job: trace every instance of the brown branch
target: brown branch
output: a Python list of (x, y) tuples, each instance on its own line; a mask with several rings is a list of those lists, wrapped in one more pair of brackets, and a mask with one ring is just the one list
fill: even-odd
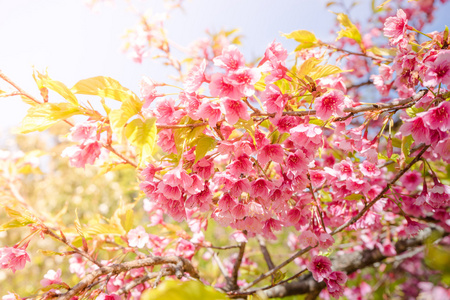
[(334, 230), (330, 235), (334, 235), (339, 232), (343, 230), (357, 221), (379, 200), (383, 197), (383, 196), (390, 188), (393, 185), (417, 162), (421, 159), (421, 157), (430, 146), (428, 145), (423, 147), (419, 154), (404, 168), (396, 174), (396, 175), (386, 186), (374, 199), (370, 202), (355, 216), (345, 223)]
[(22, 95), (39, 104), (42, 104), (42, 102), (38, 100), (34, 97), (29, 94), (25, 91), (19, 86), (15, 83), (0, 70), (0, 78), (1, 78), (5, 81), (11, 85)]
[[(408, 98), (402, 99), (394, 100), (389, 103), (380, 103), (376, 104), (362, 105), (355, 107), (345, 108), (344, 112), (356, 114), (361, 112), (374, 111), (385, 110), (404, 106), (418, 101), (429, 91), (425, 90), (421, 90), (414, 95)], [(282, 115), (301, 116), (308, 116), (316, 114), (316, 110), (307, 110), (303, 111), (287, 111), (282, 113)], [(275, 117), (276, 113), (252, 113), (251, 116), (264, 116)]]
[(64, 300), (68, 300), (82, 292), (94, 281), (99, 277), (105, 275), (111, 275), (118, 274), (138, 268), (166, 264), (173, 264), (176, 266), (175, 271), (175, 275), (179, 278), (183, 277), (183, 272), (189, 273), (191, 277), (198, 279), (200, 277), (192, 265), (190, 261), (182, 257), (174, 256), (166, 256), (164, 257), (158, 256), (116, 264), (102, 267), (88, 274), (76, 285), (67, 292), (59, 296), (58, 299)]
[(237, 284), (238, 279), (238, 275), (239, 269), (241, 265), (245, 250), (246, 244), (246, 242), (241, 242), (240, 245), (239, 252), (235, 262), (232, 270), (232, 274), (230, 279), (227, 283), (227, 285), (225, 289), (228, 291), (236, 290), (239, 288)]
[[(384, 260), (389, 257), (382, 254), (380, 250), (376, 247), (370, 250), (368, 249), (362, 251), (344, 254), (333, 258), (333, 266), (335, 270), (343, 271), (349, 274), (370, 266), (376, 263)], [(312, 278), (311, 274), (301, 276), (301, 280), (281, 285), (279, 285), (268, 290), (264, 293), (270, 298), (280, 297), (310, 293), (313, 293), (318, 290), (322, 289), (326, 286), (324, 282), (319, 283)], [(426, 228), (418, 234), (416, 238), (401, 240), (394, 244), (398, 257), (403, 257), (402, 254), (407, 252), (411, 248), (415, 248), (424, 245), (428, 237), (439, 231)], [(448, 233), (444, 233), (444, 235), (448, 235)], [(390, 257), (391, 259), (395, 257)]]
[(269, 269), (270, 270), (274, 268), (275, 268), (275, 266), (271, 258), (271, 256), (267, 249), (265, 241), (262, 237), (258, 236), (257, 239), (259, 245), (264, 258)]

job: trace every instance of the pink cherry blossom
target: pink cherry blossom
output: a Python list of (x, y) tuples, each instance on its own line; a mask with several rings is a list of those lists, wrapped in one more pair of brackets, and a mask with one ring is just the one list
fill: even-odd
[(425, 61), (424, 65), (425, 65), (423, 82), (425, 86), (429, 87), (433, 87), (437, 86), (442, 83), (442, 84), (450, 85), (450, 50), (442, 50), (436, 55), (435, 59), (429, 60), (430, 61)]
[(401, 132), (403, 136), (407, 136), (411, 134), (415, 141), (419, 143), (421, 143), (430, 144), (431, 140), (430, 139), (430, 132), (429, 127), (425, 124), (424, 119), (421, 115), (417, 115), (415, 118), (404, 120), (404, 124), (401, 126), (400, 131)]
[(329, 248), (333, 245), (335, 241), (333, 237), (330, 234), (323, 232), (319, 235), (319, 248), (325, 250)]
[(237, 178), (242, 174), (248, 174), (252, 169), (253, 164), (250, 160), (248, 155), (244, 154), (237, 158), (230, 164), (227, 167), (230, 173), (231, 174)]
[(149, 78), (145, 76), (143, 76), (140, 82), (140, 92), (142, 97), (144, 101), (143, 108), (148, 108), (154, 100), (158, 97), (163, 96), (163, 94), (158, 93), (155, 87), (159, 85), (160, 85)]
[(331, 296), (332, 296), (337, 299), (342, 296), (343, 296), (344, 291), (344, 287), (343, 286), (346, 282), (348, 278), (346, 274), (340, 271), (336, 271), (331, 273), (325, 281), (327, 285), (327, 289)]
[(168, 153), (177, 153), (177, 150), (173, 133), (171, 129), (162, 129), (158, 134), (157, 145), (161, 147), (163, 151), (167, 152)]
[(246, 235), (241, 231), (238, 230), (236, 231), (230, 235), (230, 238), (234, 239), (235, 241), (239, 243), (246, 242), (248, 241)]
[(319, 243), (319, 239), (316, 234), (309, 230), (305, 231), (303, 231), (298, 238), (300, 243), (301, 247), (314, 247), (318, 245)]
[(11, 269), (15, 274), (15, 271), (23, 269), (27, 261), (31, 261), (29, 256), (26, 251), (26, 247), (20, 248), (22, 247), (4, 247), (0, 249), (0, 268), (5, 269)]
[(440, 183), (436, 183), (429, 191), (429, 197), (427, 200), (430, 205), (435, 208), (445, 207), (450, 204), (450, 186), (444, 185)]
[(282, 94), (278, 86), (274, 85), (275, 84), (271, 84), (267, 86), (261, 97), (261, 100), (264, 104), (268, 113), (276, 113), (277, 118), (281, 117), (282, 112), (289, 99), (288, 95)]
[(264, 223), (262, 230), (263, 235), (267, 238), (269, 238), (275, 240), (276, 240), (276, 236), (274, 235), (273, 231), (280, 231), (282, 228), (282, 222), (278, 220), (271, 218), (267, 220)]
[(89, 140), (89, 141), (78, 146), (72, 146), (67, 148), (62, 152), (61, 157), (69, 157), (69, 164), (74, 167), (84, 168), (86, 164), (94, 164), (96, 159), (100, 156), (102, 148), (101, 143), (97, 141)]
[(211, 81), (209, 85), (211, 96), (216, 97), (227, 97), (233, 99), (240, 99), (243, 95), (239, 89), (235, 84), (231, 83), (230, 79), (221, 73), (216, 73), (211, 76)]
[(442, 158), (442, 159), (448, 161), (446, 162), (450, 162), (450, 136), (440, 141), (436, 144), (434, 151)]
[(237, 47), (233, 45), (229, 45), (229, 46), (223, 49), (222, 51), (222, 55), (218, 56), (213, 59), (215, 65), (224, 68), (228, 71), (236, 71), (240, 68), (245, 67), (245, 62), (244, 57), (241, 52), (237, 49)]
[(426, 125), (428, 125), (430, 129), (439, 129), (443, 131), (450, 129), (450, 102), (444, 101), (438, 106), (431, 109), (423, 115), (423, 119)]
[(307, 269), (311, 272), (313, 276), (316, 281), (320, 282), (327, 278), (328, 278), (332, 271), (331, 267), (332, 265), (331, 260), (327, 257), (318, 255), (313, 257), (311, 261), (307, 264)]
[(238, 87), (239, 91), (245, 96), (249, 97), (253, 95), (255, 91), (254, 86), (257, 83), (261, 76), (261, 72), (255, 68), (249, 68), (245, 67), (239, 69), (228, 76), (228, 77), (233, 84)]
[(199, 107), (197, 112), (197, 116), (205, 120), (208, 120), (208, 124), (209, 124), (211, 128), (214, 128), (219, 120), (222, 114), (221, 106), (217, 103), (211, 102), (203, 102)]
[(51, 269), (44, 275), (44, 279), (41, 280), (40, 283), (43, 287), (49, 286), (49, 285), (62, 283), (61, 276), (61, 269), (59, 269), (56, 271), (55, 271)]
[(241, 178), (234, 183), (232, 187), (229, 191), (230, 195), (234, 197), (238, 197), (241, 196), (242, 193), (250, 193), (251, 187), (251, 185), (248, 179), (246, 178)]
[(183, 169), (181, 164), (180, 164), (175, 168), (174, 168), (169, 171), (163, 176), (163, 179), (164, 183), (173, 187), (179, 186), (185, 189), (189, 188), (193, 183), (193, 180), (186, 171), (186, 170)]
[(248, 112), (247, 107), (243, 102), (239, 100), (235, 100), (228, 98), (224, 98), (221, 102), (222, 108), (225, 113), (225, 117), (227, 121), (230, 125), (234, 125), (241, 117), (244, 120), (249, 120), (250, 116)]
[(198, 160), (196, 164), (193, 167), (193, 171), (197, 173), (199, 176), (206, 180), (209, 179), (212, 175), (214, 171), (214, 163), (211, 161), (205, 158), (201, 158), (203, 159)]
[(409, 43), (405, 36), (408, 26), (407, 24), (408, 20), (405, 13), (402, 9), (397, 9), (397, 17), (390, 17), (385, 21), (383, 30), (385, 36), (390, 38), (389, 41), (391, 45), (398, 45), (404, 48)]
[(239, 203), (234, 207), (230, 210), (230, 211), (232, 215), (235, 219), (243, 219), (247, 214), (247, 208), (244, 204), (240, 203)]
[(274, 41), (273, 41), (267, 47), (263, 58), (258, 65), (259, 66), (265, 71), (270, 71), (273, 67), (273, 63), (280, 62), (280, 63), (284, 63), (284, 62), (288, 56), (287, 50), (281, 44)]
[(370, 161), (365, 160), (361, 165), (360, 163), (360, 169), (364, 176), (371, 177), (376, 177), (380, 175), (381, 173), (381, 172), (376, 165), (369, 162)]
[(344, 114), (345, 103), (344, 100), (345, 96), (342, 92), (337, 90), (332, 90), (334, 91), (328, 92), (322, 96), (315, 99), (314, 104), (316, 111), (316, 116), (322, 120), (326, 120), (332, 116), (343, 116)]
[(272, 161), (279, 163), (282, 163), (283, 161), (284, 156), (283, 149), (280, 144), (269, 144), (265, 146), (258, 152), (258, 157), (259, 163), (263, 166), (265, 166), (267, 162)]
[(422, 182), (422, 178), (420, 173), (416, 171), (408, 171), (402, 176), (401, 181), (403, 185), (407, 190), (412, 192), (416, 190), (417, 186)]
[(99, 300), (120, 300), (122, 299), (119, 295), (115, 294), (110, 294), (100, 293), (102, 294), (98, 295), (96, 299)]
[(206, 60), (203, 60), (200, 65), (197, 65), (192, 68), (188, 74), (187, 77), (184, 82), (184, 87), (186, 92), (191, 93), (196, 92), (201, 85), (202, 83), (206, 81), (205, 75), (206, 65)]
[(134, 229), (130, 230), (127, 235), (128, 239), (128, 243), (130, 247), (134, 247), (143, 248), (149, 241), (149, 236), (148, 234), (142, 226), (139, 226)]
[(257, 180), (253, 181), (251, 185), (252, 195), (254, 197), (260, 197), (264, 199), (268, 198), (270, 191), (273, 187), (273, 184), (269, 181), (266, 180), (262, 178), (258, 178)]
[(174, 124), (178, 122), (186, 113), (182, 110), (178, 109), (176, 106), (175, 100), (171, 98), (163, 98), (155, 101), (155, 107), (153, 111), (155, 116), (158, 118), (158, 123), (163, 124)]
[(88, 121), (86, 122), (78, 123), (73, 127), (70, 130), (71, 132), (68, 138), (72, 141), (77, 142), (81, 142), (83, 143), (89, 140), (96, 140), (98, 126), (97, 122)]

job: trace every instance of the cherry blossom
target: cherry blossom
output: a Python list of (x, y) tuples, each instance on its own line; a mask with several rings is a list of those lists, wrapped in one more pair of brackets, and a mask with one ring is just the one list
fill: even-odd
[(128, 233), (128, 243), (131, 247), (135, 247), (142, 248), (149, 242), (149, 237), (145, 230), (142, 226), (139, 226), (134, 229), (131, 229)]
[(398, 45), (404, 48), (409, 43), (405, 36), (408, 26), (407, 24), (408, 20), (405, 13), (402, 9), (398, 9), (396, 17), (389, 17), (384, 24), (384, 35), (390, 38), (389, 41), (391, 45)]
[(319, 282), (324, 281), (322, 280), (327, 279), (332, 272), (331, 268), (332, 264), (330, 259), (324, 256), (323, 256), (318, 255), (313, 257), (311, 261), (307, 264), (307, 268), (312, 274), (315, 280)]
[(345, 103), (344, 99), (345, 97), (342, 92), (337, 90), (332, 90), (334, 91), (329, 92), (322, 96), (317, 98), (314, 103), (315, 105), (316, 113), (317, 117), (323, 120), (326, 120), (332, 116), (343, 116), (344, 114)]

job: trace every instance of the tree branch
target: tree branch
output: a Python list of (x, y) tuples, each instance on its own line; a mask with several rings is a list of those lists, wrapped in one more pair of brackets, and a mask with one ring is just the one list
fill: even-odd
[[(400, 99), (394, 100), (389, 103), (381, 103), (366, 105), (362, 105), (355, 107), (346, 108), (342, 111), (355, 114), (357, 113), (369, 111), (376, 111), (390, 109), (414, 103), (420, 100), (428, 91), (426, 90), (421, 90), (415, 94), (415, 95), (405, 99)], [(282, 115), (301, 116), (308, 116), (316, 114), (316, 110), (307, 110), (303, 111), (287, 111), (282, 113)], [(255, 113), (255, 112), (250, 115), (253, 116), (264, 116), (275, 117), (276, 113)]]
[[(382, 261), (388, 257), (382, 254), (380, 250), (376, 247), (370, 250), (368, 249), (362, 251), (344, 254), (333, 258), (333, 266), (335, 270), (342, 271), (350, 274), (358, 270), (371, 266), (376, 263)], [(274, 287), (266, 291), (265, 293), (269, 298), (284, 297), (295, 295), (311, 293), (322, 289), (326, 286), (324, 282), (319, 283), (313, 279), (310, 273), (301, 277), (299, 281), (292, 282)], [(416, 238), (401, 240), (394, 244), (398, 257), (402, 257), (401, 253), (405, 253), (408, 249), (422, 246), (431, 235), (436, 232), (439, 232), (444, 235), (450, 234), (437, 230), (433, 230), (430, 228), (426, 228), (418, 234)]]
[(87, 275), (76, 285), (67, 292), (59, 296), (58, 299), (64, 300), (68, 300), (82, 292), (97, 278), (104, 275), (111, 275), (118, 274), (138, 268), (166, 264), (175, 264), (175, 275), (179, 278), (183, 277), (183, 272), (189, 273), (191, 277), (199, 279), (199, 275), (189, 260), (182, 257), (174, 256), (166, 256), (164, 257), (158, 256), (142, 259), (140, 259), (123, 263), (106, 266), (100, 268)]

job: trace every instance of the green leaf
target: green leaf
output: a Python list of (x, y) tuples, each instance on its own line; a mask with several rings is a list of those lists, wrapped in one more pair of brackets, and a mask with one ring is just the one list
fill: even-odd
[(417, 114), (424, 111), (424, 108), (420, 107), (422, 108), (418, 108), (414, 106), (412, 107), (411, 107), (407, 109), (406, 108), (406, 113), (407, 113), (409, 117), (413, 118), (416, 117)]
[(356, 41), (360, 46), (363, 49), (362, 41), (360, 32), (359, 31), (355, 25), (351, 22), (346, 14), (342, 13), (336, 13), (338, 22), (343, 26), (341, 26), (342, 30), (338, 32), (338, 36), (336, 39), (336, 41), (342, 38), (343, 37), (347, 37)]
[(68, 103), (43, 103), (38, 105), (30, 107), (24, 119), (22, 120), (22, 124), (18, 131), (18, 132), (23, 134), (32, 132), (37, 131), (42, 131), (50, 127), (59, 121), (66, 119), (74, 115), (81, 114), (82, 112), (79, 107), (74, 106)]
[(42, 91), (42, 88), (47, 88), (52, 90), (56, 92), (62, 96), (65, 99), (75, 106), (79, 106), (78, 100), (69, 88), (61, 82), (54, 80), (51, 79), (48, 75), (49, 74), (42, 74), (37, 71), (34, 71), (37, 73), (37, 77), (36, 77), (34, 72), (33, 76), (41, 91)]
[(128, 232), (133, 228), (134, 218), (134, 211), (131, 209), (127, 209), (125, 213), (126, 214), (124, 214), (120, 216), (121, 224), (125, 231)]
[(208, 151), (214, 148), (217, 142), (214, 138), (205, 135), (205, 136), (200, 137), (196, 140), (195, 159), (195, 163), (199, 160), (205, 156)]
[(367, 51), (371, 52), (376, 55), (381, 56), (395, 56), (396, 54), (396, 50), (393, 48), (388, 49), (384, 48), (380, 48), (375, 46), (370, 48)]
[(153, 150), (156, 140), (157, 129), (156, 126), (156, 117), (151, 117), (153, 118), (146, 119), (145, 122), (140, 119), (134, 119), (127, 125), (125, 130), (125, 134), (127, 138), (133, 146), (137, 147), (140, 157), (140, 164), (144, 163), (147, 159), (152, 156)]
[(359, 200), (365, 198), (363, 195), (359, 194), (352, 194), (343, 198), (346, 200), (351, 200), (351, 201), (355, 200)]
[(408, 158), (410, 154), (411, 146), (413, 142), (413, 139), (411, 135), (404, 137), (402, 137), (402, 142), (401, 146), (402, 152), (403, 153), (405, 158)]
[(286, 275), (286, 273), (281, 271), (282, 270), (278, 270), (278, 272), (277, 270), (273, 276), (272, 281), (272, 285), (275, 285), (284, 279)]
[(108, 235), (123, 235), (126, 233), (124, 229), (116, 225), (112, 224), (102, 224), (98, 223), (85, 228), (84, 232), (87, 234), (92, 235), (99, 235), (103, 234)]
[(288, 34), (283, 34), (283, 36), (289, 39), (293, 39), (300, 43), (296, 48), (295, 51), (300, 51), (300, 50), (314, 47), (318, 46), (318, 41), (314, 34), (309, 31), (305, 30), (298, 30), (292, 32)]
[(12, 228), (15, 225), (19, 225), (15, 227), (19, 227), (24, 226), (26, 225), (35, 223), (36, 221), (35, 217), (26, 210), (21, 211), (15, 210), (9, 207), (4, 207), (5, 211), (8, 215), (9, 217), (13, 218), (15, 222), (9, 222), (7, 223), (2, 225), (2, 228), (5, 224), (7, 226), (4, 227), (11, 226), (11, 227), (7, 228), (6, 229)]
[(249, 133), (253, 140), (256, 145), (254, 123), (253, 119), (246, 121), (242, 119), (238, 119), (240, 120), (235, 124), (235, 128), (242, 128), (246, 130)]
[(127, 99), (129, 100), (124, 100), (122, 104), (120, 109), (111, 110), (108, 116), (110, 120), (110, 124), (113, 132), (118, 136), (121, 141), (123, 129), (130, 118), (138, 114), (142, 106), (142, 102), (136, 102), (131, 99)]
[(166, 280), (160, 284), (157, 288), (148, 290), (142, 294), (141, 300), (207, 300), (227, 300), (228, 298), (226, 295), (220, 292), (209, 286), (207, 286), (200, 282), (196, 281), (191, 281), (183, 282), (170, 280)]
[(312, 57), (303, 62), (303, 64), (299, 67), (301, 68), (297, 71), (297, 75), (301, 78), (303, 78), (311, 73), (314, 69), (322, 60), (314, 57)]
[(17, 220), (19, 219), (15, 219), (10, 221), (9, 221), (1, 225), (0, 226), (0, 232), (2, 232), (12, 228), (17, 228), (21, 227), (34, 223), (34, 222), (23, 220), (25, 219)]
[(349, 71), (345, 71), (334, 65), (319, 65), (321, 66), (317, 66), (308, 74), (311, 78), (316, 79), (317, 79), (331, 75), (340, 73), (344, 72), (348, 72)]
[(82, 94), (99, 96), (103, 98), (108, 98), (123, 102), (123, 101), (131, 99), (134, 101), (140, 102), (139, 97), (130, 90), (124, 87), (116, 80), (109, 77), (99, 76), (78, 81), (71, 89), (73, 93), (78, 94)]
[(37, 251), (41, 252), (43, 255), (48, 256), (53, 256), (57, 255), (59, 256), (63, 256), (66, 254), (59, 252), (58, 252), (47, 250), (41, 250), (41, 249)]

